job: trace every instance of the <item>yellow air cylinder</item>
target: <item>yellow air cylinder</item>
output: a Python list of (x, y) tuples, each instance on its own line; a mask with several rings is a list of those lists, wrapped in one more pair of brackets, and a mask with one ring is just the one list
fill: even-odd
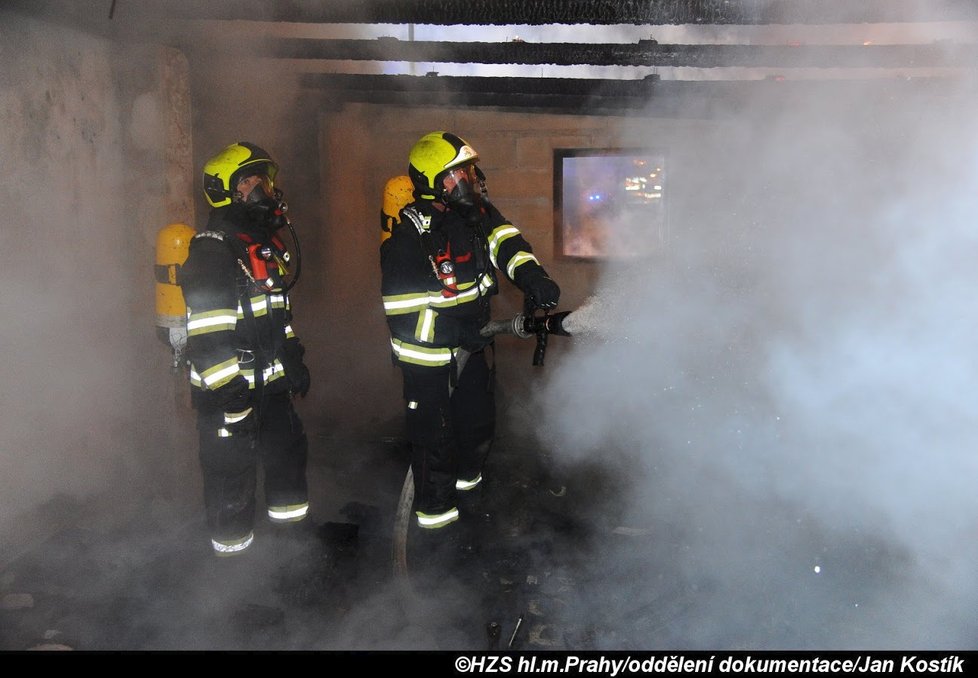
[(381, 243), (390, 237), (392, 228), (395, 223), (400, 223), (400, 211), (414, 201), (413, 193), (414, 187), (411, 180), (407, 175), (393, 177), (386, 182), (383, 193), (383, 202), (381, 218)]
[(177, 280), (177, 272), (188, 256), (190, 242), (195, 233), (193, 227), (180, 223), (172, 223), (160, 229), (157, 236), (155, 273), (156, 283), (156, 326), (160, 328), (161, 337), (170, 344), (174, 355), (174, 367), (179, 366), (186, 344), (186, 306), (182, 291)]

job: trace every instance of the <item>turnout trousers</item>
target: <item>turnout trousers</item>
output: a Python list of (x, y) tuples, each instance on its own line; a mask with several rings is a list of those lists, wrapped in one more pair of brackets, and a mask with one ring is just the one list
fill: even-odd
[(229, 555), (247, 548), (253, 538), (258, 468), (261, 463), (264, 478), (263, 487), (269, 518), (274, 522), (294, 522), (304, 519), (308, 512), (308, 496), (306, 474), (308, 444), (302, 423), (287, 392), (264, 396), (247, 424), (236, 426), (229, 436), (220, 410), (198, 411), (198, 425), (206, 518), (214, 549), (220, 555)]
[(418, 369), (403, 369), (407, 433), (412, 449), (412, 468), (415, 486), (414, 508), (420, 527), (433, 529), (449, 524), (458, 518), (457, 493), (474, 489), (482, 481), (481, 474), (492, 443), (495, 424), (494, 372), (487, 363), (485, 350), (469, 354), (453, 389), (451, 372), (446, 370)]

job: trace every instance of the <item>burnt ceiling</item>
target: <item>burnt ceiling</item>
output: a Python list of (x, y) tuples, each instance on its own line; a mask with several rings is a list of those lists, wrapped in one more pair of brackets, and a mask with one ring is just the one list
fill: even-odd
[(303, 87), (334, 105), (349, 101), (412, 105), (467, 105), (576, 112), (648, 110), (650, 104), (668, 107), (691, 96), (722, 103), (763, 89), (867, 85), (902, 87), (908, 81), (974, 81), (978, 62), (978, 4), (971, 0), (649, 0), (576, 0), (564, 2), (525, 0), (214, 0), (203, 2), (188, 0), (103, 0), (81, 3), (70, 0), (8, 0), (12, 7), (46, 8), (51, 17), (121, 39), (155, 40), (179, 47), (198, 59), (257, 57), (285, 76), (296, 76)]
[(160, 12), (174, 18), (215, 19), (325, 23), (472, 25), (625, 24), (802, 24), (900, 22), (971, 20), (976, 19), (976, 6), (971, 0), (954, 0), (923, 2), (915, 0), (545, 0), (252, 0), (189, 2), (182, 0), (156, 0)]

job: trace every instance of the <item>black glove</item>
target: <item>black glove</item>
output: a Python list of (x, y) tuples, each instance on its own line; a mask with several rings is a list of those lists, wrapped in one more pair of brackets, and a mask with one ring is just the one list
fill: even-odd
[(287, 375), (292, 386), (293, 393), (303, 398), (307, 395), (311, 382), (310, 372), (303, 362), (297, 362), (287, 367)]
[(527, 298), (536, 308), (547, 309), (555, 308), (558, 304), (560, 295), (560, 289), (556, 282), (542, 272), (525, 280), (522, 289)]
[(287, 342), (278, 355), (280, 360), (285, 368), (285, 372), (291, 386), (291, 392), (295, 395), (305, 397), (310, 387), (310, 372), (302, 360), (305, 353), (305, 348), (301, 342), (295, 340)]

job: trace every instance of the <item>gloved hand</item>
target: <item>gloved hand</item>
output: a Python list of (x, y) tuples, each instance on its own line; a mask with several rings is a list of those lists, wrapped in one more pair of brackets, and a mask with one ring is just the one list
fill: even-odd
[(302, 360), (305, 353), (305, 346), (297, 340), (290, 340), (277, 355), (285, 368), (285, 372), (290, 384), (292, 394), (305, 397), (310, 387), (310, 372)]
[(286, 373), (292, 386), (292, 393), (304, 398), (308, 392), (311, 382), (310, 372), (302, 361), (291, 364), (287, 369)]
[(558, 305), (560, 294), (560, 289), (556, 282), (542, 272), (525, 280), (522, 288), (524, 293), (530, 301), (536, 308), (545, 309), (550, 309), (554, 308)]

